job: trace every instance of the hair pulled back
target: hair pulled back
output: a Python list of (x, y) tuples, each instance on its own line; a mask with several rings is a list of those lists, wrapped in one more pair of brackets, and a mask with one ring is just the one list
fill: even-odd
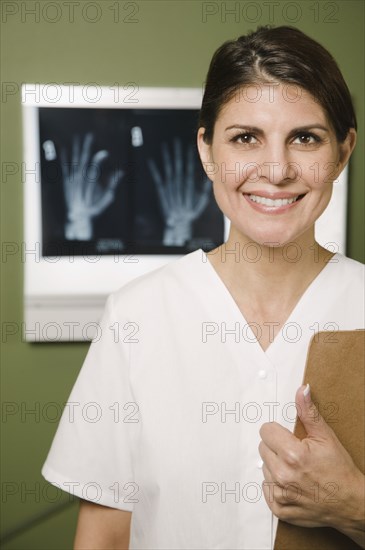
[(254, 31), (233, 40), (225, 42), (213, 55), (208, 72), (199, 120), (199, 127), (205, 127), (204, 140), (208, 145), (212, 142), (215, 122), (223, 106), (238, 92), (244, 87), (251, 85), (259, 85), (271, 82), (296, 85), (310, 93), (321, 105), (334, 129), (338, 141), (343, 142), (348, 134), (349, 128), (357, 128), (356, 117), (350, 93), (339, 68), (331, 54), (320, 44), (298, 29), (288, 26), (273, 27), (263, 26)]

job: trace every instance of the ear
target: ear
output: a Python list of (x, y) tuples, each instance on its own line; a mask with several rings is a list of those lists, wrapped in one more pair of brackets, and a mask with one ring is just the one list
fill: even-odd
[(201, 127), (198, 131), (197, 136), (197, 145), (201, 162), (205, 172), (209, 179), (212, 179), (212, 174), (216, 173), (213, 168), (214, 164), (212, 156), (211, 145), (207, 144), (204, 140), (205, 128)]
[(345, 142), (340, 143), (339, 146), (338, 172), (338, 176), (341, 173), (345, 166), (348, 162), (356, 144), (357, 136), (356, 130), (354, 128), (350, 128), (348, 133), (344, 141)]

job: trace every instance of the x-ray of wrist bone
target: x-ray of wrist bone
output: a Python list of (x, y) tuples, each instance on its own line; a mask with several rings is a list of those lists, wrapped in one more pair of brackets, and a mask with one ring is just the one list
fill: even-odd
[(164, 164), (164, 176), (159, 172), (153, 159), (148, 159), (149, 168), (156, 186), (165, 223), (163, 239), (163, 244), (167, 246), (184, 246), (192, 237), (192, 224), (203, 212), (208, 204), (211, 187), (211, 182), (205, 178), (201, 191), (197, 189), (194, 168), (193, 146), (189, 144), (186, 154), (186, 162), (184, 163), (182, 143), (177, 137), (173, 142), (173, 154), (170, 154), (167, 144), (162, 142), (161, 150)]
[(60, 152), (64, 194), (67, 211), (67, 219), (65, 225), (65, 239), (70, 240), (76, 240), (87, 241), (93, 238), (93, 218), (100, 215), (114, 200), (116, 187), (119, 183), (123, 175), (123, 171), (117, 169), (110, 174), (106, 188), (100, 185), (100, 165), (110, 154), (105, 150), (100, 150), (93, 154), (91, 152), (91, 146), (94, 139), (92, 133), (87, 133), (82, 140), (78, 135), (73, 136), (72, 147), (72, 155), (68, 156), (66, 148), (62, 147)]

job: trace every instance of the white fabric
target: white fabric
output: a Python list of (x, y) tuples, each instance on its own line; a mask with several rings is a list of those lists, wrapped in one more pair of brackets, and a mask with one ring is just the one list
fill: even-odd
[(202, 250), (198, 250), (126, 285), (108, 299), (101, 326), (101, 337), (92, 344), (63, 416), (42, 473), (47, 480), (74, 494), (107, 506), (133, 511), (130, 549), (231, 549), (263, 550), (272, 548), (277, 522), (266, 504), (261, 488), (263, 477), (258, 449), (259, 429), (263, 422), (275, 420), (292, 430), (295, 411), (293, 404), (296, 389), (301, 385), (309, 340), (317, 330), (355, 329), (364, 327), (363, 296), (364, 272), (361, 264), (337, 254), (323, 269), (304, 294), (279, 334), (265, 353), (259, 345), (236, 304)]

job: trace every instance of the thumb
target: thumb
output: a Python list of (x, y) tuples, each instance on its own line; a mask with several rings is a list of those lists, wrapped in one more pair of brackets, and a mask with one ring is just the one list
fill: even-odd
[(315, 404), (313, 403), (309, 384), (300, 387), (296, 393), (296, 404), (298, 415), (306, 431), (308, 436), (325, 436), (331, 428), (327, 424), (319, 412)]

